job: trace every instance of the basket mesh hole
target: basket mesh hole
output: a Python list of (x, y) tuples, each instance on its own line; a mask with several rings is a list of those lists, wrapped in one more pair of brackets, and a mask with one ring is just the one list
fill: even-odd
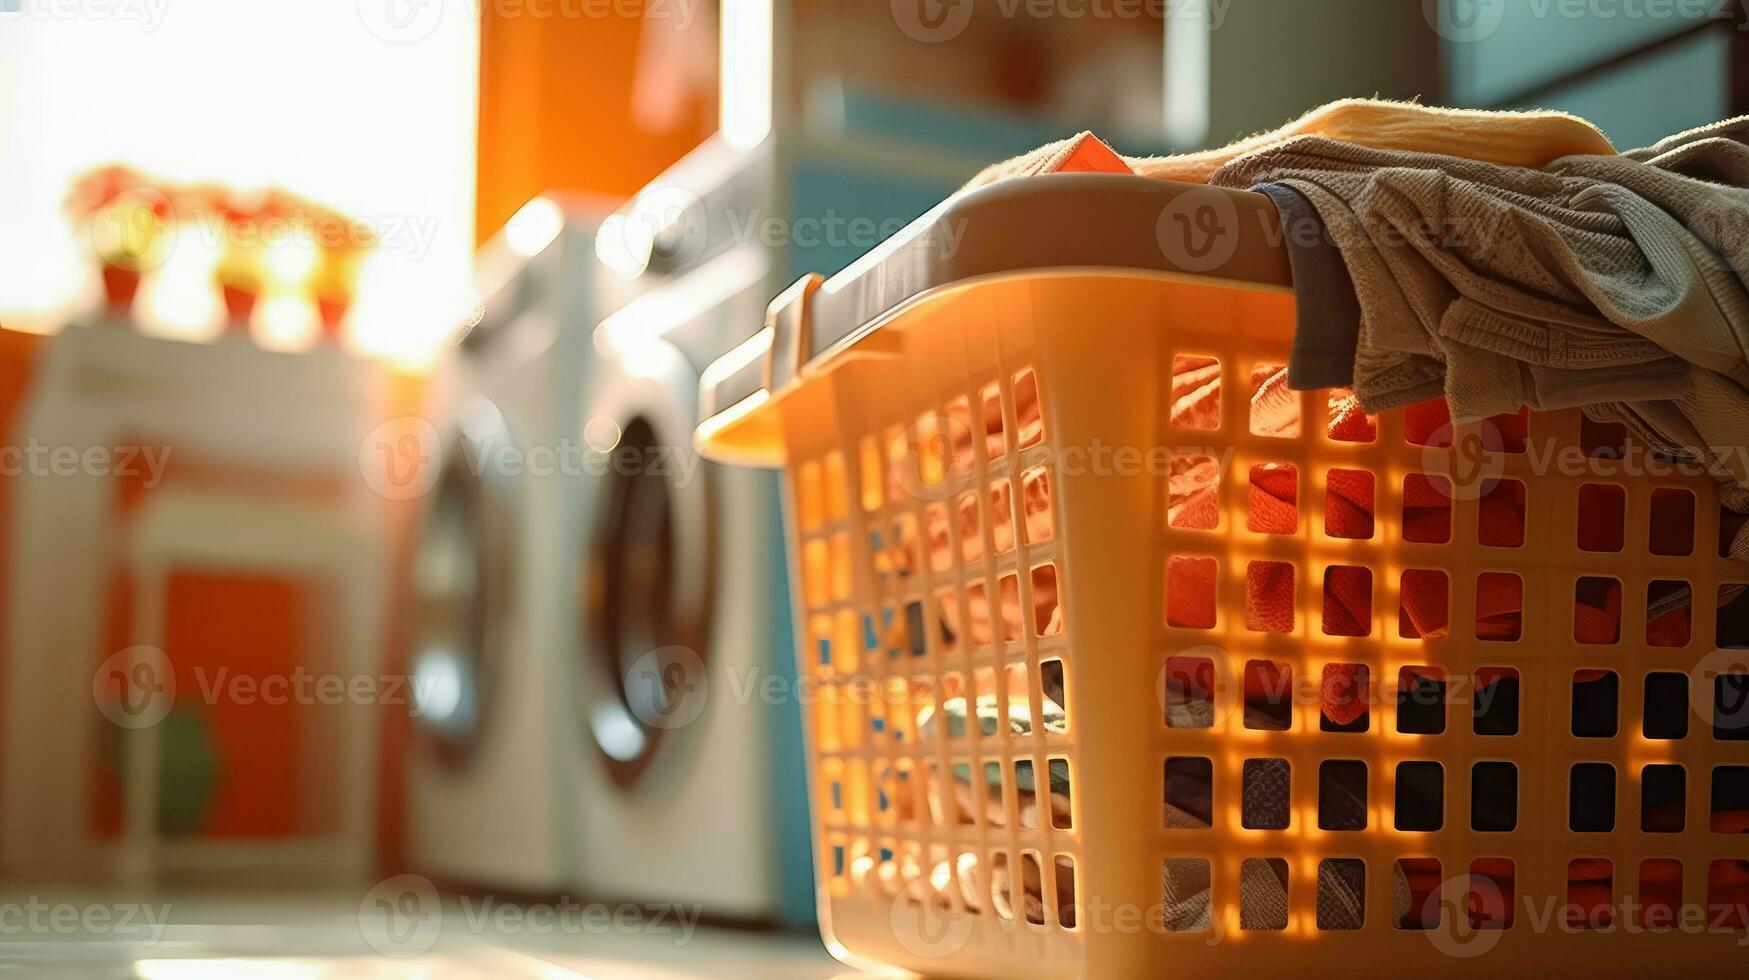
[(1001, 639), (1005, 642), (1012, 642), (1020, 640), (1025, 619), (1022, 609), (1018, 575), (1008, 572), (998, 579), (998, 592), (1001, 608)]
[(1619, 643), (1623, 592), (1620, 580), (1611, 577), (1587, 576), (1579, 579), (1575, 585), (1573, 637), (1579, 643), (1609, 645)]
[(1641, 786), (1640, 829), (1647, 833), (1681, 833), (1685, 826), (1686, 794), (1686, 770), (1680, 765), (1656, 764), (1643, 767), (1641, 771)]
[(1447, 683), (1444, 672), (1441, 668), (1426, 666), (1411, 666), (1400, 669), (1397, 690), (1397, 731), (1402, 733), (1430, 735), (1444, 733), (1446, 726)]
[(894, 526), (895, 546), (891, 553), (892, 566), (900, 577), (910, 577), (921, 565), (921, 543), (917, 520), (913, 515), (905, 514), (895, 519)]
[(1503, 930), (1511, 928), (1515, 920), (1515, 863), (1509, 858), (1480, 858), (1471, 862), (1465, 906), (1470, 928), (1480, 930)]
[(938, 501), (928, 504), (924, 509), (924, 522), (930, 567), (933, 572), (945, 572), (952, 568), (954, 561), (948, 510), (945, 502)]
[(1168, 829), (1205, 829), (1212, 826), (1212, 800), (1213, 768), (1211, 759), (1194, 757), (1171, 757), (1164, 762), (1164, 801), (1163, 824)]
[(1686, 556), (1693, 554), (1695, 537), (1696, 503), (1694, 493), (1680, 489), (1661, 488), (1652, 492), (1648, 548), (1653, 555)]
[(941, 645), (944, 652), (956, 650), (961, 635), (959, 601), (956, 593), (950, 586), (935, 590), (934, 600)]
[(1055, 525), (1051, 476), (1047, 467), (1039, 466), (1025, 471), (1022, 476), (1022, 488), (1023, 526), (1026, 543), (1033, 545), (1043, 544), (1054, 539)]
[(1221, 363), (1215, 358), (1203, 356), (1177, 355), (1173, 363), (1171, 424), (1176, 427), (1208, 431), (1219, 430), (1221, 423)]
[(993, 761), (984, 763), (983, 770), (984, 777), (982, 790), (985, 796), (985, 811), (986, 821), (990, 826), (999, 828), (1007, 826), (1007, 814), (1004, 798), (1004, 787), (1005, 781), (1002, 765)]
[(979, 396), (985, 458), (992, 460), (1006, 458), (1005, 428), (1004, 417), (1002, 409), (999, 383), (992, 382), (981, 389)]
[(1042, 407), (1036, 373), (1028, 366), (1014, 373), (1012, 379), (1015, 408), (1017, 449), (1023, 450), (1042, 443), (1044, 437), (1044, 427)]
[(1067, 714), (1068, 702), (1066, 698), (1066, 676), (1063, 662), (1058, 659), (1048, 659), (1040, 661), (1039, 670), (1039, 679), (1040, 693), (1048, 713), (1052, 704), (1064, 714), (1064, 732), (1069, 730)]
[(1251, 561), (1247, 567), (1246, 613), (1246, 629), (1257, 632), (1292, 633), (1295, 627), (1296, 586), (1294, 565), (1288, 562), (1276, 561)]
[(1326, 664), (1321, 678), (1320, 727), (1324, 732), (1357, 733), (1368, 731), (1370, 723), (1370, 670), (1365, 664)]
[(863, 511), (873, 514), (879, 511), (883, 504), (882, 475), (884, 471), (881, 459), (879, 446), (873, 435), (862, 437), (859, 443), (859, 454), (860, 494)]
[[(984, 542), (978, 497), (974, 492), (966, 492), (957, 496), (954, 503), (954, 510), (960, 549), (960, 561), (967, 565), (983, 558)], [(993, 509), (998, 504), (993, 490), (991, 504)]]
[(1647, 675), (1645, 680), (1644, 713), (1642, 723), (1643, 734), (1647, 739), (1679, 740), (1687, 737), (1691, 709), (1688, 678), (1686, 674), (1674, 672), (1655, 672)]
[(1637, 897), (1642, 927), (1655, 932), (1669, 931), (1677, 925), (1679, 910), (1682, 905), (1683, 864), (1679, 859), (1655, 858), (1642, 861), (1639, 872), (1639, 888)]
[(1214, 557), (1173, 556), (1168, 562), (1166, 603), (1168, 626), (1198, 629), (1213, 629), (1216, 624), (1216, 598), (1217, 566)]
[(1336, 442), (1371, 443), (1377, 440), (1377, 422), (1375, 417), (1368, 415), (1362, 410), (1357, 397), (1350, 388), (1331, 389), (1328, 398), (1328, 416), (1326, 432), (1329, 439)]
[(1298, 531), (1298, 469), (1290, 463), (1263, 463), (1251, 467), (1247, 517), (1247, 529), (1256, 533), (1290, 535)]
[(1615, 800), (1616, 774), (1613, 765), (1605, 763), (1577, 763), (1570, 768), (1569, 827), (1573, 832), (1592, 833), (1609, 833), (1615, 828)]
[(1280, 662), (1252, 660), (1246, 664), (1244, 679), (1244, 725), (1248, 730), (1285, 731), (1291, 729), (1293, 701), (1293, 674), (1291, 666)]
[(1619, 675), (1612, 671), (1591, 669), (1575, 671), (1572, 677), (1571, 733), (1577, 738), (1612, 738), (1617, 734), (1620, 684)]
[(1166, 720), (1168, 727), (1184, 729), (1207, 729), (1214, 726), (1214, 662), (1209, 658), (1177, 656), (1168, 659), (1166, 669)]
[(1451, 418), (1448, 403), (1442, 398), (1436, 398), (1407, 406), (1402, 413), (1406, 441), (1412, 445), (1436, 448), (1450, 448), (1453, 444)]
[(1485, 572), (1478, 576), (1477, 586), (1475, 631), (1478, 639), (1503, 642), (1517, 642), (1522, 636), (1524, 591), (1522, 578), (1515, 573)]
[(821, 673), (830, 673), (833, 668), (833, 641), (831, 633), (831, 618), (827, 616), (815, 616), (810, 623), (810, 630), (816, 655), (816, 664)]
[(1402, 762), (1396, 767), (1394, 821), (1395, 830), (1421, 832), (1438, 831), (1443, 825), (1443, 766), (1436, 762)]
[(1579, 487), (1577, 544), (1582, 551), (1612, 553), (1623, 550), (1625, 535), (1626, 492), (1622, 486), (1606, 484), (1586, 484)]
[(1749, 860), (1737, 859), (1725, 859), (1712, 861), (1709, 866), (1707, 896), (1709, 920), (1715, 928), (1738, 930), (1749, 924)]
[(1288, 924), (1289, 871), (1287, 861), (1280, 858), (1247, 858), (1241, 864), (1240, 913), (1240, 928), (1249, 931), (1277, 931), (1286, 929)]
[(1647, 645), (1655, 647), (1686, 647), (1692, 639), (1692, 585), (1683, 580), (1656, 580), (1649, 583), (1647, 593)]
[(1049, 783), (1052, 829), (1061, 830), (1072, 830), (1073, 798), (1072, 772), (1069, 760), (1065, 757), (1049, 757), (1047, 761)]
[(844, 602), (850, 598), (852, 587), (851, 539), (847, 532), (833, 533), (829, 541), (830, 591), (832, 599), (836, 602)]
[(1749, 523), (1749, 514), (1739, 513), (1720, 507), (1719, 526), (1720, 530), (1718, 548), (1719, 557), (1730, 557), (1732, 553), (1732, 546), (1738, 536)]
[(1370, 635), (1372, 627), (1372, 591), (1373, 577), (1371, 569), (1366, 567), (1336, 565), (1326, 569), (1324, 585), (1323, 632), (1327, 635), (1358, 637)]
[(1603, 858), (1581, 858), (1569, 862), (1566, 917), (1569, 928), (1592, 930), (1609, 929), (1613, 924), (1613, 862)]
[(1285, 366), (1278, 363), (1261, 363), (1254, 366), (1251, 377), (1250, 421), (1249, 430), (1252, 435), (1274, 438), (1293, 439), (1301, 435), (1301, 417), (1300, 394), (1288, 387), (1288, 372)]
[(1172, 457), (1168, 488), (1168, 525), (1173, 528), (1195, 530), (1215, 530), (1219, 527), (1221, 467), (1216, 458), (1208, 455), (1181, 455)]
[(963, 395), (948, 401), (943, 421), (943, 438), (947, 448), (952, 472), (956, 475), (963, 476), (972, 472), (976, 462), (976, 433), (969, 399)]
[(1074, 857), (1066, 854), (1059, 854), (1054, 857), (1057, 886), (1057, 920), (1060, 927), (1069, 930), (1076, 930), (1078, 923), (1076, 904), (1076, 867)]
[(1447, 477), (1421, 473), (1411, 473), (1404, 476), (1403, 487), (1402, 536), (1404, 541), (1413, 543), (1442, 544), (1450, 541), (1451, 531), (1452, 485)]
[(1026, 829), (1040, 829), (1040, 816), (1038, 810), (1038, 796), (1035, 769), (1033, 761), (1028, 759), (1014, 761), (1014, 783), (1016, 790), (1019, 826)]
[(1714, 678), (1713, 735), (1717, 741), (1749, 741), (1749, 674), (1721, 674)]
[(825, 522), (821, 467), (818, 461), (806, 461), (797, 467), (795, 473), (795, 490), (798, 520), (803, 531), (816, 530)]
[(1479, 501), (1478, 540), (1482, 546), (1520, 549), (1524, 544), (1527, 504), (1525, 484), (1517, 480), (1498, 479), (1484, 492)]
[(828, 547), (826, 540), (816, 538), (806, 542), (803, 547), (803, 555), (804, 597), (809, 608), (820, 608), (826, 604), (829, 587), (829, 570)]
[(1716, 645), (1721, 648), (1749, 649), (1749, 585), (1739, 584), (1725, 584), (1719, 590), (1716, 623)]
[(1516, 413), (1493, 416), (1485, 421), (1483, 432), (1484, 446), (1490, 450), (1511, 454), (1525, 454), (1528, 440), (1530, 417), (1529, 408), (1522, 408)]
[(1403, 858), (1395, 861), (1394, 892), (1394, 925), (1399, 930), (1423, 931), (1439, 928), (1442, 910), (1438, 895), (1442, 878), (1440, 861), (1435, 858)]
[(1168, 858), (1164, 863), (1162, 926), (1168, 932), (1199, 932), (1209, 930), (1211, 923), (1211, 884), (1210, 861), (1200, 858)]
[(1504, 833), (1513, 831), (1517, 827), (1518, 773), (1516, 765), (1508, 762), (1478, 762), (1472, 768), (1471, 797), (1471, 828), (1479, 832)]
[(1439, 570), (1409, 569), (1402, 573), (1400, 580), (1398, 631), (1400, 636), (1411, 639), (1424, 638), (1441, 638), (1449, 634), (1450, 583), (1447, 573)]
[(1000, 479), (992, 482), (988, 489), (989, 515), (994, 553), (1000, 555), (1014, 551), (1015, 537), (1011, 488), (1007, 479)]
[(1581, 414), (1580, 424), (1580, 446), (1583, 453), (1589, 458), (1620, 460), (1626, 456), (1627, 429), (1619, 423), (1595, 421)]
[(905, 606), (905, 625), (910, 655), (915, 658), (923, 657), (928, 653), (926, 617), (922, 600), (908, 600)]
[(1374, 535), (1376, 504), (1376, 477), (1370, 470), (1336, 468), (1329, 471), (1326, 478), (1325, 513), (1325, 533), (1332, 538), (1370, 540)]
[(1316, 924), (1319, 931), (1350, 931), (1362, 929), (1365, 916), (1366, 874), (1364, 860), (1352, 858), (1330, 858), (1321, 860), (1319, 864), (1316, 900)]
[(1319, 779), (1319, 828), (1328, 831), (1357, 831), (1366, 829), (1368, 814), (1367, 763), (1357, 760), (1326, 760), (1320, 764)]
[(1737, 834), (1749, 833), (1749, 766), (1720, 766), (1713, 769), (1711, 793), (1711, 828), (1714, 833)]
[(1060, 601), (1058, 573), (1054, 562), (1033, 567), (1031, 574), (1031, 586), (1033, 606), (1033, 628), (1036, 636), (1047, 637), (1061, 635), (1065, 629), (1063, 606)]
[(1259, 830), (1286, 830), (1290, 823), (1291, 767), (1286, 759), (1246, 759), (1243, 766), (1241, 822), (1244, 828)]
[(830, 521), (843, 521), (849, 516), (851, 501), (847, 471), (844, 454), (836, 449), (829, 452), (823, 459), (823, 489), (825, 517)]
[(1475, 678), (1475, 698), (1472, 711), (1474, 734), (1488, 736), (1512, 736), (1518, 734), (1519, 726), (1521, 679), (1516, 668), (1490, 667), (1478, 669)]

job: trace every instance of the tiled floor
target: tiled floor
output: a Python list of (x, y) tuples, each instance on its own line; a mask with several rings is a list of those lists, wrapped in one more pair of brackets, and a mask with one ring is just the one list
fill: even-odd
[(630, 912), (555, 903), (486, 904), (446, 898), (439, 909), (405, 908), (346, 895), (272, 896), (231, 893), (170, 894), (135, 900), (89, 890), (0, 888), (0, 980), (10, 977), (269, 980), (327, 977), (362, 978), (415, 977), (433, 980), (468, 977), (688, 980), (695, 978), (810, 980), (852, 976), (810, 935), (721, 929)]

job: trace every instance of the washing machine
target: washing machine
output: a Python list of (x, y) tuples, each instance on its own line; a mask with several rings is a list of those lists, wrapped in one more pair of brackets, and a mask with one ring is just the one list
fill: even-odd
[(410, 575), (414, 613), (412, 675), (414, 741), (407, 774), (408, 860), (414, 870), (453, 887), (541, 895), (567, 892), (575, 866), (571, 784), (577, 750), (567, 686), (580, 620), (574, 589), (582, 554), (582, 378), (579, 370), (604, 304), (629, 293), (627, 283), (603, 280), (595, 252), (595, 232), (612, 205), (546, 195), (524, 207), (479, 256), (482, 305), (478, 322), (460, 337), (434, 383), (437, 415), (422, 432), (430, 475), (421, 481), (422, 511)]

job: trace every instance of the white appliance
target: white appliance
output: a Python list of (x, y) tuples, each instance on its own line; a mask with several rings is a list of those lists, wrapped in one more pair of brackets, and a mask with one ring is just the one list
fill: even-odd
[(416, 871), (457, 887), (559, 894), (570, 887), (575, 866), (572, 786), (578, 745), (571, 716), (568, 661), (576, 652), (580, 598), (572, 587), (582, 558), (580, 496), (585, 486), (582, 372), (606, 289), (628, 290), (605, 279), (595, 255), (595, 230), (609, 209), (585, 200), (542, 197), (528, 204), (480, 254), (482, 317), (460, 338), (438, 381), (428, 457), (433, 465), (413, 559), (415, 738), (408, 774), (409, 862)]
[[(806, 919), (811, 907), (805, 824), (805, 790), (800, 769), (799, 725), (792, 723), (787, 608), (777, 484), (769, 473), (721, 468), (700, 460), (692, 446), (700, 371), (760, 320), (777, 252), (758, 243), (713, 236), (711, 242), (658, 241), (639, 283), (645, 291), (599, 324), (584, 382), (586, 423), (614, 446), (602, 473), (585, 486), (582, 504), (592, 523), (579, 590), (587, 599), (573, 691), (586, 753), (574, 775), (579, 885), (590, 900), (698, 903), (712, 919), (768, 922)], [(726, 175), (760, 187), (769, 177), (768, 163), (756, 159), (750, 169), (731, 168)], [(775, 677), (786, 682), (775, 702), (757, 693)], [(697, 213), (675, 216), (685, 226)]]

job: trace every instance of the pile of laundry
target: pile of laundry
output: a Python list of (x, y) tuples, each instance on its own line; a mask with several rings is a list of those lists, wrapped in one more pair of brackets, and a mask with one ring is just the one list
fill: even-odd
[[(1619, 153), (1593, 125), (1564, 113), (1455, 110), (1353, 99), (1324, 107), (1277, 131), (1204, 153), (1158, 158), (1120, 158), (1088, 133), (989, 168), (969, 185), (1062, 170), (1126, 170), (1147, 176), (1258, 190), (1278, 205), (1292, 269), (1299, 318), (1285, 383), (1295, 389), (1352, 388), (1361, 411), (1375, 413), (1442, 397), (1459, 425), (1529, 410), (1582, 408), (1591, 419), (1622, 424), (1651, 451), (1697, 462), (1720, 483), (1722, 502), (1733, 511), (1749, 511), (1749, 116), (1671, 136), (1652, 147)], [(1749, 562), (1749, 524), (1737, 528), (1729, 552)]]

